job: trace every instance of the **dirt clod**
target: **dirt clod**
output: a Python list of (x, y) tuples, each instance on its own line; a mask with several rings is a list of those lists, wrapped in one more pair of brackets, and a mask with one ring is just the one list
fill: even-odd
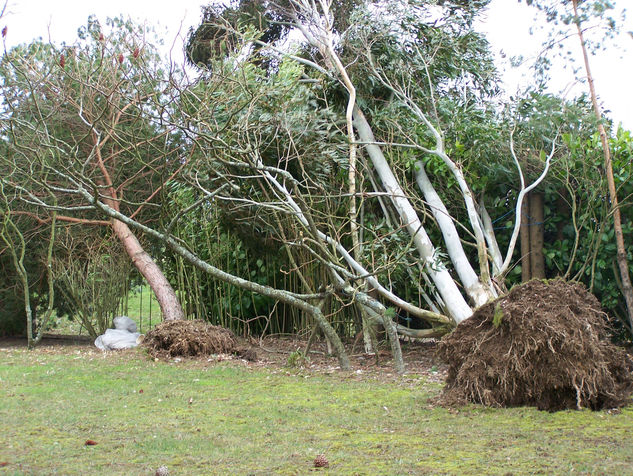
[(176, 321), (165, 321), (158, 325), (151, 331), (146, 334), (143, 344), (148, 350), (151, 357), (164, 358), (170, 358), (178, 356), (199, 356), (215, 354), (231, 354), (237, 352), (238, 348), (234, 334), (229, 330), (221, 327), (212, 325), (200, 320), (178, 320)]
[(493, 406), (533, 406), (550, 411), (583, 407), (595, 409), (618, 407), (628, 404), (633, 387), (633, 363), (624, 350), (616, 346), (610, 340), (599, 301), (581, 285), (557, 279), (549, 282), (534, 280), (514, 288), (506, 295), (483, 306), (442, 340), (438, 348), (438, 355), (449, 364), (447, 384), (441, 400), (445, 405), (458, 405), (470, 402)]

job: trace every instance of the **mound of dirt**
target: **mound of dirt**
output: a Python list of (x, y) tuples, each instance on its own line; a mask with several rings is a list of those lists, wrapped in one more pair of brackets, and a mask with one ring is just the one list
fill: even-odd
[(581, 284), (571, 283), (558, 279), (548, 282), (534, 280), (513, 288), (508, 294), (483, 306), (442, 340), (438, 348), (438, 355), (449, 364), (447, 383), (441, 402), (446, 405), (458, 405), (470, 402), (493, 406), (533, 406), (549, 411), (585, 407), (596, 409), (617, 407), (630, 403), (630, 396), (633, 389), (633, 363), (624, 350), (611, 343), (600, 304)]
[(153, 357), (168, 358), (179, 356), (198, 356), (216, 354), (229, 354), (238, 353), (238, 345), (234, 335), (230, 330), (217, 326), (211, 325), (201, 320), (178, 320), (176, 321), (166, 321), (159, 324), (151, 331), (146, 334), (143, 343)]

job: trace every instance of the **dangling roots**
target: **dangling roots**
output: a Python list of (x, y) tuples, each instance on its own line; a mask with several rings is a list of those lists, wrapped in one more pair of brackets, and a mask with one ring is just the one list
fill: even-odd
[(624, 350), (614, 345), (609, 339), (604, 314), (598, 301), (582, 285), (557, 279), (548, 283), (536, 280), (515, 287), (506, 295), (479, 308), (472, 317), (463, 322), (439, 344), (439, 356), (449, 364), (447, 384), (441, 401), (447, 405), (458, 405), (470, 402), (493, 406), (513, 406), (526, 405), (552, 411), (561, 409), (586, 407), (596, 409), (616, 407), (628, 404), (633, 387), (633, 363)]
[(178, 356), (195, 356), (217, 354), (232, 354), (238, 352), (238, 346), (234, 335), (230, 330), (220, 327), (211, 325), (201, 320), (179, 320), (162, 322), (146, 335), (143, 344), (148, 350), (150, 355), (154, 357), (167, 358)]

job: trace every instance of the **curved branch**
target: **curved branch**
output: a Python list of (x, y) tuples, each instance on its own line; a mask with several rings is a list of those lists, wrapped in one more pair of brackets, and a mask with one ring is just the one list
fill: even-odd
[(515, 209), (515, 224), (506, 255), (505, 259), (495, 276), (502, 276), (508, 271), (519, 234), (521, 222), (521, 208), (525, 195), (535, 188), (541, 183), (548, 173), (552, 158), (556, 150), (556, 140), (558, 137), (558, 132), (552, 142), (552, 149), (546, 160), (545, 167), (540, 176), (529, 186), (525, 188), (525, 181), (520, 164), (515, 152), (513, 139), (514, 129), (510, 135), (510, 148), (512, 156), (519, 173), (521, 188)]

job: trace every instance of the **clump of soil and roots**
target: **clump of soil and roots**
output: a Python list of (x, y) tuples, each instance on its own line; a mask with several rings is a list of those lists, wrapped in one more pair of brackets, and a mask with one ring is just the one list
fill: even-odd
[(483, 306), (441, 341), (438, 355), (449, 364), (447, 384), (441, 400), (445, 405), (458, 405), (470, 402), (493, 406), (533, 406), (550, 411), (582, 407), (596, 409), (617, 407), (628, 404), (633, 387), (633, 363), (624, 350), (614, 345), (610, 340), (604, 314), (597, 299), (580, 284), (557, 279), (549, 282), (534, 280), (513, 288), (508, 294)]
[(152, 357), (162, 358), (208, 356), (214, 354), (234, 354), (239, 355), (248, 360), (256, 360), (256, 356), (252, 350), (240, 347), (232, 331), (221, 327), (212, 325), (201, 320), (178, 320), (162, 322), (145, 335), (143, 343)]

